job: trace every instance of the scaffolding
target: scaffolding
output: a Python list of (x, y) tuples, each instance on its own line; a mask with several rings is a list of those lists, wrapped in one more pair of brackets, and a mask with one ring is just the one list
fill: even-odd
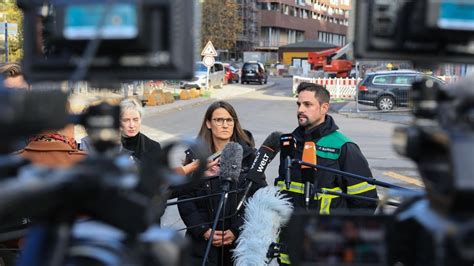
[(260, 32), (260, 29), (257, 4), (257, 0), (237, 0), (236, 3), (239, 4), (239, 8), (240, 16), (242, 20), (243, 29), (242, 34), (238, 37), (236, 46), (235, 47), (235, 55), (237, 60), (243, 58), (243, 51), (253, 51), (257, 45)]

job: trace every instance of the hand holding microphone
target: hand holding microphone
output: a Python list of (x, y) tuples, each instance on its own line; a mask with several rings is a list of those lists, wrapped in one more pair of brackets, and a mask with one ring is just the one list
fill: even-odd
[[(186, 156), (188, 160), (191, 160), (191, 162), (185, 165), (175, 168), (175, 172), (182, 175), (187, 175), (197, 170), (199, 165), (199, 161), (198, 160), (194, 160), (195, 156), (193, 154), (193, 150), (189, 149), (185, 151)], [(215, 176), (219, 173), (217, 167), (219, 160), (217, 159), (221, 156), (221, 152), (219, 151), (208, 157), (208, 162), (206, 166), (207, 172), (203, 175), (208, 176)]]

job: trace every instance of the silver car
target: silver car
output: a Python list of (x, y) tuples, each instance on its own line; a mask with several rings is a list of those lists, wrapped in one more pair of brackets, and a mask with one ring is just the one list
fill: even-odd
[[(180, 81), (180, 87), (185, 89), (190, 88), (194, 88), (198, 89), (205, 88), (208, 83), (208, 88), (217, 88), (215, 87), (223, 88), (224, 84), (225, 71), (222, 62), (215, 62), (213, 66), (209, 69), (201, 62), (196, 62), (195, 69), (195, 75), (193, 79), (189, 81)], [(208, 77), (208, 82), (205, 81)], [(207, 74), (209, 70), (209, 75)]]

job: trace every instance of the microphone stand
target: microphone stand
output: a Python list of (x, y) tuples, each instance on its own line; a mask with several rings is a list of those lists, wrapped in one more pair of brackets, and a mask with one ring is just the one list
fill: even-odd
[[(354, 199), (365, 200), (374, 202), (378, 203), (381, 201), (380, 200), (368, 197), (357, 195), (352, 195), (344, 193), (337, 192), (319, 189), (315, 189), (316, 193), (321, 194), (326, 194), (340, 196), (345, 198)], [(385, 203), (388, 205), (395, 206), (399, 206), (400, 204), (396, 202), (388, 201)]]
[[(170, 206), (175, 205), (182, 203), (191, 201), (195, 201), (207, 198), (218, 196), (222, 195), (223, 192), (220, 192), (216, 193), (207, 195), (190, 198), (178, 200), (170, 202), (167, 203), (166, 206)], [(227, 192), (230, 194), (234, 193), (238, 193), (244, 190), (245, 189), (237, 189)]]
[(290, 190), (291, 180), (291, 174), (292, 160), (290, 156), (287, 156), (285, 159), (285, 181), (286, 189)]
[(380, 181), (375, 180), (375, 179), (362, 176), (359, 175), (346, 172), (319, 165), (317, 165), (305, 162), (300, 160), (294, 159), (292, 162), (295, 164), (303, 165), (307, 166), (321, 170), (338, 174), (345, 176), (351, 177), (356, 179), (365, 181), (370, 184), (377, 185), (388, 188), (404, 190), (408, 190), (411, 191), (411, 189), (410, 189), (395, 185)]
[[(229, 184), (224, 184), (223, 187), (223, 192), (221, 192), (221, 196), (216, 214), (213, 223), (210, 237), (208, 241), (205, 253), (202, 264), (202, 266), (205, 266), (208, 259), (209, 253), (210, 251), (213, 238), (222, 209), (224, 209), (223, 216), (224, 218), (225, 216), (225, 207), (227, 200), (228, 199), (230, 182), (229, 183)], [(222, 222), (224, 226), (224, 219)], [(222, 246), (222, 249), (224, 249), (224, 246)]]
[[(306, 181), (304, 186), (305, 204), (306, 210), (309, 211), (309, 204), (311, 200), (312, 196), (313, 198), (314, 193), (311, 192), (315, 191), (313, 189), (313, 184), (311, 182), (307, 181)], [(309, 197), (306, 197), (306, 195), (309, 195)]]

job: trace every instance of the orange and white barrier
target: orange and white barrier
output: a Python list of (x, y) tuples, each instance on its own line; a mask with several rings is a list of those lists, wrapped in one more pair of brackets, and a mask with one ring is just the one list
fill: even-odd
[(460, 79), (462, 77), (458, 76), (436, 76), (440, 79), (446, 82), (447, 83), (451, 83), (456, 81)]
[[(293, 87), (292, 89), (293, 95), (296, 95), (296, 89), (300, 83), (305, 82), (313, 83), (325, 86), (330, 93), (331, 99), (355, 99), (357, 91), (357, 85), (362, 79), (348, 78), (312, 78), (296, 76), (293, 76)], [(442, 80), (448, 83), (454, 82), (459, 80), (460, 76), (437, 76)]]
[(356, 88), (358, 83), (362, 79), (348, 78), (311, 78), (295, 76), (293, 78), (293, 87), (292, 89), (293, 95), (296, 95), (296, 90), (299, 84), (303, 82), (307, 82), (325, 86), (327, 90), (328, 90), (330, 94), (332, 99), (355, 99), (356, 92)]

